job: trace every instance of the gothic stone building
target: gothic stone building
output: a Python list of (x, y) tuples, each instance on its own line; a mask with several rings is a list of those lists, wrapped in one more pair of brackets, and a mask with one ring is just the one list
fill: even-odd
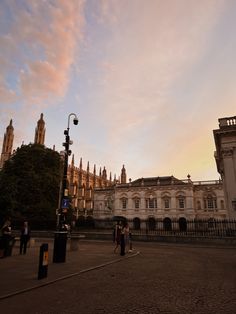
[[(108, 179), (106, 168), (100, 169), (98, 175), (96, 172), (96, 165), (91, 172), (88, 161), (87, 166), (87, 170), (83, 170), (82, 159), (80, 159), (79, 167), (75, 167), (74, 155), (68, 169), (67, 175), (69, 190), (69, 194), (72, 199), (72, 205), (76, 219), (81, 218), (110, 219), (115, 216), (122, 216), (137, 222), (148, 219), (161, 219), (165, 220), (178, 219), (219, 219), (236, 218), (236, 117), (219, 119), (219, 129), (213, 131), (216, 148), (215, 157), (218, 171), (221, 176), (221, 180), (193, 182), (188, 174), (187, 180), (178, 179), (173, 176), (144, 178), (140, 178), (131, 182), (127, 183), (126, 176), (126, 170), (124, 166), (121, 171), (120, 180), (112, 179), (110, 174)], [(2, 151), (0, 162), (0, 170), (3, 166), (5, 161), (11, 157), (14, 137), (14, 129), (11, 120), (4, 136)], [(37, 123), (34, 142), (43, 145), (45, 140), (45, 124), (42, 113)]]
[[(81, 157), (79, 167), (75, 167), (74, 156), (72, 156), (72, 160), (70, 165), (68, 166), (67, 175), (69, 191), (72, 201), (72, 206), (74, 210), (74, 214), (77, 219), (79, 214), (85, 217), (89, 215), (93, 215), (93, 191), (95, 187), (101, 188), (106, 187), (113, 185), (116, 181), (116, 177), (112, 180), (110, 172), (109, 179), (107, 175), (107, 171), (105, 167), (101, 170), (101, 166), (98, 175), (96, 172), (96, 166), (95, 164), (92, 173), (89, 167), (89, 161), (87, 164), (87, 168), (88, 169), (84, 170), (82, 164), (82, 159)], [(13, 149), (14, 131), (12, 120), (10, 120), (10, 124), (7, 126), (3, 141), (2, 152), (0, 160), (0, 170), (4, 165), (5, 161), (11, 158), (14, 153)], [(45, 122), (43, 118), (43, 114), (41, 112), (40, 118), (37, 122), (37, 125), (35, 129), (34, 143), (36, 144), (45, 145), (45, 135), (46, 131), (45, 126)], [(63, 152), (61, 152), (62, 159), (64, 155)]]

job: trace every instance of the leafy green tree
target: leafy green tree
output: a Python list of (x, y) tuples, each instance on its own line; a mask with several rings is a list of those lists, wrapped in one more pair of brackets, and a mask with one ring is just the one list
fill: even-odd
[(50, 149), (46, 148), (43, 145), (33, 144), (23, 145), (17, 149), (12, 158), (7, 161), (0, 173), (0, 215), (3, 220), (4, 216), (9, 215), (15, 220), (26, 219), (41, 222), (43, 228), (43, 224), (50, 220), (56, 220), (56, 208), (58, 207), (59, 191), (62, 169), (62, 164), (59, 153)]

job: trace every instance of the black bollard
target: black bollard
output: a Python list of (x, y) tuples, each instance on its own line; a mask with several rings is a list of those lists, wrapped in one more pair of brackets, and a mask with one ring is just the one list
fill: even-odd
[(45, 243), (40, 246), (39, 264), (38, 275), (38, 279), (42, 279), (47, 277), (48, 267), (48, 245), (49, 244)]
[(120, 244), (121, 250), (120, 251), (120, 255), (123, 256), (125, 255), (125, 238), (123, 233), (122, 232), (120, 239)]
[(67, 240), (67, 236), (68, 232), (66, 231), (58, 231), (54, 233), (54, 244), (53, 259), (53, 263), (64, 263), (66, 260), (66, 252)]

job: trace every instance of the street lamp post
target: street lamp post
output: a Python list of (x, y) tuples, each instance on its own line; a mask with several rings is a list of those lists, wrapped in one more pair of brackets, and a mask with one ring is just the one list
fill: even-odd
[(76, 114), (72, 113), (68, 115), (68, 125), (66, 130), (64, 130), (65, 140), (63, 144), (64, 148), (65, 146), (64, 165), (63, 176), (62, 187), (61, 204), (60, 208), (59, 229), (62, 230), (64, 229), (64, 224), (65, 226), (67, 213), (69, 206), (69, 194), (67, 180), (68, 159), (68, 158), (71, 154), (70, 145), (74, 144), (73, 143), (70, 139), (69, 133), (70, 125), (70, 120), (71, 116), (74, 116), (73, 122), (75, 126), (76, 125), (78, 124), (78, 119)]
[(76, 113), (70, 113), (68, 117), (68, 123), (67, 128), (64, 132), (65, 137), (65, 141), (62, 145), (65, 147), (64, 156), (64, 161), (63, 174), (62, 185), (61, 198), (59, 212), (59, 218), (57, 221), (57, 227), (58, 231), (55, 234), (54, 245), (53, 262), (65, 262), (66, 252), (67, 235), (67, 231), (65, 227), (68, 208), (69, 208), (69, 194), (67, 180), (68, 158), (71, 154), (70, 146), (73, 142), (70, 139), (69, 133), (70, 125), (70, 119), (73, 115), (74, 119), (73, 120), (74, 125), (78, 125), (78, 119)]

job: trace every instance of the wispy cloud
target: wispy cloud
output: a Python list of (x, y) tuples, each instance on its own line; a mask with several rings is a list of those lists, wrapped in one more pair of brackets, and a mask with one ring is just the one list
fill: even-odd
[[(188, 1), (109, 1), (103, 0), (101, 8), (99, 22), (104, 23), (109, 31), (107, 42), (103, 46), (104, 56), (101, 60), (101, 73), (99, 99), (102, 104), (101, 118), (106, 120), (104, 124), (108, 131), (109, 144), (118, 155), (120, 151), (124, 155), (131, 173), (137, 173), (137, 167), (143, 172), (145, 160), (147, 168), (151, 171), (150, 164), (161, 162), (161, 167), (168, 172), (167, 158), (170, 163), (174, 161), (175, 168), (182, 163), (181, 158), (177, 160), (174, 156), (174, 152), (180, 151), (179, 146), (187, 147), (187, 141), (193, 139), (198, 132), (202, 141), (204, 137), (201, 132), (207, 132), (211, 139), (211, 133), (206, 128), (197, 130), (187, 121), (193, 119), (193, 112), (204, 110), (205, 103), (201, 97), (205, 89), (205, 85), (198, 88), (199, 96), (195, 95), (196, 99), (190, 97), (192, 103), (188, 103), (184, 94), (189, 91), (183, 91), (176, 94), (179, 82), (187, 82), (194, 74), (197, 81), (197, 75), (193, 73), (208, 53), (211, 42), (211, 37), (225, 9), (225, 1), (208, 0), (204, 2)], [(183, 155), (189, 152), (189, 158), (193, 161), (198, 159), (194, 147), (183, 149)], [(202, 115), (194, 115), (195, 125), (207, 122), (207, 118)], [(182, 134), (182, 142), (174, 142), (175, 134)], [(168, 150), (168, 145), (174, 148)], [(136, 155), (137, 162), (133, 162)], [(197, 104), (197, 100), (203, 102)], [(211, 156), (214, 163), (212, 151)], [(187, 127), (183, 126), (187, 123)]]
[[(1, 6), (8, 16), (9, 27), (1, 34), (0, 45), (0, 63), (5, 65), (4, 69), (1, 73), (0, 87), (0, 97), (2, 105), (8, 100), (8, 102), (17, 100), (11, 96), (17, 94), (19, 102), (34, 104), (35, 103), (41, 104), (47, 102), (56, 101), (57, 97), (63, 97), (67, 91), (70, 75), (70, 68), (74, 61), (74, 57), (76, 46), (82, 38), (83, 16), (83, 1), (29, 1), (25, 0), (20, 2), (16, 1), (9, 1)], [(11, 90), (7, 88), (7, 80), (11, 83), (14, 81), (15, 90)]]

